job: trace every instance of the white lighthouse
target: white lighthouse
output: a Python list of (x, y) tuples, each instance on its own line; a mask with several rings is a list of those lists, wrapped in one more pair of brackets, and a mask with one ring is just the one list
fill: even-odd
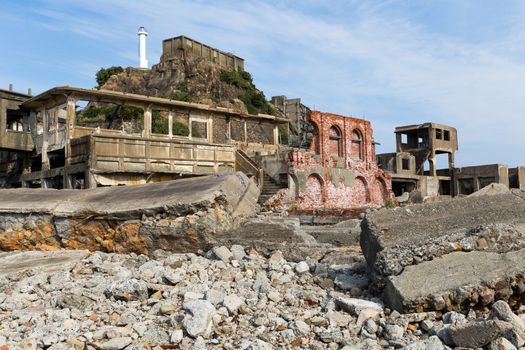
[(146, 55), (146, 39), (148, 34), (145, 28), (144, 27), (140, 27), (138, 32), (139, 40), (139, 67), (142, 68), (147, 69), (148, 67), (148, 63)]

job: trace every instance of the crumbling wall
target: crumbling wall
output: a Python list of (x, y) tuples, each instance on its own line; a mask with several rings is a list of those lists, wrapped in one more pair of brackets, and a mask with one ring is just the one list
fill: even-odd
[(319, 112), (312, 112), (308, 117), (314, 128), (312, 145), (310, 151), (294, 150), (289, 153), (289, 182), (293, 190), (291, 194), (294, 207), (298, 209), (316, 209), (320, 208), (335, 209), (361, 208), (371, 207), (375, 208), (383, 206), (385, 202), (393, 200), (390, 176), (382, 171), (376, 164), (371, 125), (368, 121)]

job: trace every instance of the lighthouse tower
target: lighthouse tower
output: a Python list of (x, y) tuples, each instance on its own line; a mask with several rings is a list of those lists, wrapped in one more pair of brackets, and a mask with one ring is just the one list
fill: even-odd
[(146, 55), (146, 39), (148, 34), (145, 28), (144, 27), (140, 27), (138, 32), (139, 40), (139, 67), (145, 69), (149, 68), (148, 67), (148, 63)]

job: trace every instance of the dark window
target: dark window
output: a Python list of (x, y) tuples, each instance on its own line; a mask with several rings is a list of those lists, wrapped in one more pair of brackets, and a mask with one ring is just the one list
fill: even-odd
[(340, 157), (342, 156), (342, 142), (340, 129), (335, 126), (332, 126), (329, 131), (329, 152)]
[(443, 137), (443, 130), (441, 129), (436, 129), (436, 139), (442, 139)]
[(405, 170), (410, 170), (410, 160), (408, 159), (402, 159), (402, 169)]
[(446, 141), (450, 141), (450, 131), (446, 130), (444, 130), (444, 140)]
[(352, 133), (352, 156), (353, 158), (362, 160), (363, 158), (363, 140), (361, 132), (357, 129), (355, 129)]

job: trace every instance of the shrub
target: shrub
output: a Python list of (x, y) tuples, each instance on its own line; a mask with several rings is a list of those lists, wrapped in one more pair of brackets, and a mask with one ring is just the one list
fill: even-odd
[(113, 67), (105, 68), (101, 68), (96, 74), (96, 76), (97, 88), (101, 88), (109, 79), (112, 76), (123, 72), (124, 71), (122, 67), (118, 66), (111, 66)]

